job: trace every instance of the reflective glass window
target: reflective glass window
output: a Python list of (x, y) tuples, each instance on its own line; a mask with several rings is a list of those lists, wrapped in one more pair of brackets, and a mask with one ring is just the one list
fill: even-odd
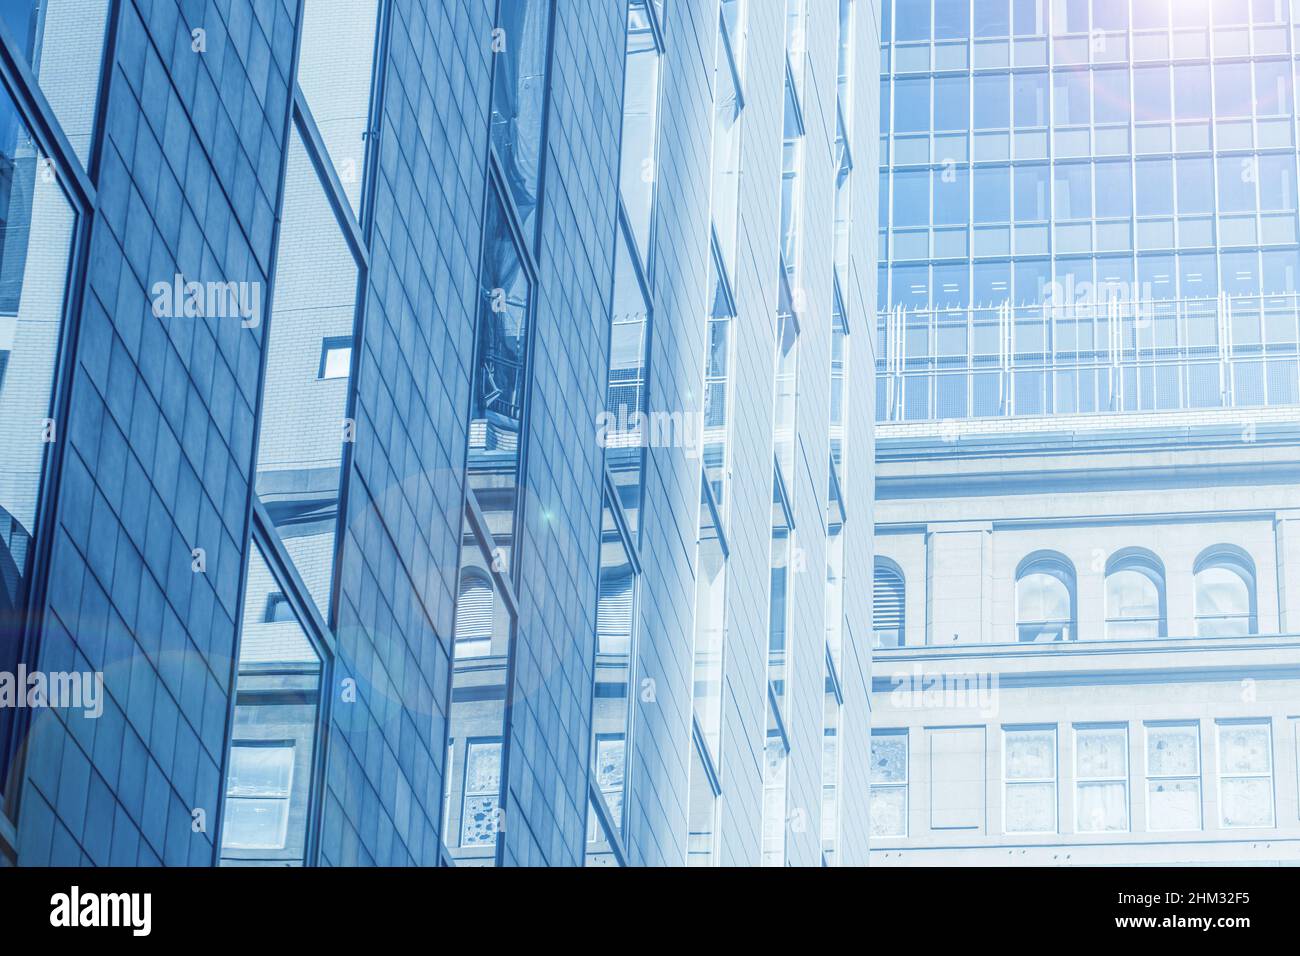
[(526, 236), (531, 236), (537, 208), (543, 145), (542, 132), (545, 114), (549, 28), (552, 0), (500, 0), (498, 23), (500, 41), (496, 56), (491, 121), (492, 139), (504, 169), (505, 178)]
[(355, 212), (359, 212), (368, 135), (372, 75), (378, 12), (378, 0), (308, 0), (304, 5), (297, 79), (339, 179)]
[(305, 865), (319, 724), (322, 659), (294, 612), (266, 615), (269, 602), (283, 595), (283, 588), (270, 569), (256, 540), (250, 549), (239, 650), (235, 705), (226, 780), (221, 842), (221, 865)]
[(21, 56), (25, 57), (65, 135), (82, 162), (88, 161), (95, 117), (110, 0), (5, 0), (0, 6), (0, 19)]
[[(321, 337), (350, 342), (354, 333), (358, 268), (341, 226), (296, 128), (290, 139), (273, 304), (269, 320), (262, 421), (257, 458), (256, 489), (301, 576), (323, 616), (329, 616), (344, 443), (352, 439), (351, 424), (345, 419), (351, 377), (346, 373), (321, 377), (321, 356), (303, 343)], [(257, 307), (252, 288), (246, 302), (240, 289), (240, 306)]]
[(643, 262), (649, 262), (654, 192), (658, 178), (657, 147), (659, 101), (659, 82), (661, 51), (644, 0), (633, 0), (628, 7), (628, 14), (621, 155), (621, 193), (632, 231)]

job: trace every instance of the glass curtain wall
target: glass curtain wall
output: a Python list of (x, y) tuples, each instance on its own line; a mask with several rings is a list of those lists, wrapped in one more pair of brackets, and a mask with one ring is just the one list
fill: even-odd
[(496, 25), (509, 39), (494, 56), (490, 121), (491, 144), (478, 281), (469, 416), (466, 485), (451, 671), (443, 802), (442, 843), (455, 865), (492, 866), (501, 863), (508, 805), (509, 715), (518, 632), (517, 528), (522, 520), (527, 418), (536, 281), (537, 212), (541, 199), (544, 126), (552, 25), (552, 0), (498, 0)]
[(610, 353), (606, 405), (613, 426), (604, 432), (606, 486), (603, 510), (596, 625), (586, 864), (590, 866), (626, 865), (625, 841), (635, 709), (632, 691), (636, 661), (637, 601), (640, 582), (639, 547), (647, 449), (654, 436), (648, 426), (650, 340), (654, 326), (650, 278), (654, 264), (655, 199), (659, 184), (658, 145), (662, 63), (665, 49), (662, 22), (664, 3), (628, 0), (626, 7), (623, 110)]
[(220, 839), (220, 865), (299, 866), (313, 864), (323, 758), (320, 742), (325, 713), (321, 693), (332, 663), (339, 524), (346, 451), (355, 436), (348, 415), (368, 258), (363, 237), (360, 200), (369, 144), (366, 134), (380, 18), (376, 1), (306, 0), (269, 309), (265, 319), (265, 369), (261, 386), (258, 446), (254, 473), (255, 509), (238, 648), (235, 712), (229, 743)]
[(881, 273), (878, 326), (878, 418), (882, 421), (1159, 411), (1293, 405), (1300, 401), (1295, 69), (1300, 9), (1279, 0), (1013, 0), (885, 0), (881, 100)]
[(747, 0), (722, 0), (719, 6), (714, 73), (714, 122), (711, 165), (710, 254), (705, 317), (704, 410), (703, 454), (696, 561), (692, 756), (690, 765), (688, 866), (714, 866), (720, 859), (716, 822), (722, 795), (722, 701), (728, 622), (727, 599), (728, 564), (727, 519), (730, 501), (730, 465), (734, 302), (735, 250), (738, 220), (741, 121), (744, 105), (742, 74)]

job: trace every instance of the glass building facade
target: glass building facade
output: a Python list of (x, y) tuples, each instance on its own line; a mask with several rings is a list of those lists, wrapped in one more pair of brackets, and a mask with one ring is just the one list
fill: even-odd
[(1297, 363), (1296, 49), (1300, 10), (1281, 0), (896, 0), (886, 5), (881, 100), (881, 275), (879, 285), (877, 420), (906, 421), (1292, 405), (1300, 401), (1300, 367)]
[[(851, 386), (849, 357), (870, 363), (876, 259), (868, 246), (875, 194), (854, 169), (875, 169), (876, 98), (854, 90), (879, 72), (876, 0), (710, 0), (699, 9), (668, 0), (501, 0), (457, 10), (431, 0), (240, 0), (204, 6), (88, 0), (0, 3), (0, 864), (223, 866), (830, 865), (867, 859), (869, 604), (862, 587), (871, 569), (871, 390)], [(62, 689), (100, 688), (75, 700), (26, 698), (29, 675)]]

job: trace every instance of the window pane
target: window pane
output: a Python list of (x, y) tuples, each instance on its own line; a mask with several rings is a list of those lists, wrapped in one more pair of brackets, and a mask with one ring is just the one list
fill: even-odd
[(621, 155), (621, 193), (638, 249), (645, 262), (650, 254), (650, 236), (654, 191), (658, 176), (656, 149), (658, 125), (660, 55), (644, 2), (634, 0), (628, 6), (628, 15)]
[(905, 734), (873, 734), (871, 741), (871, 784), (903, 783), (907, 781), (908, 739)]
[(906, 733), (873, 733), (871, 737), (870, 764), (871, 783), (870, 791), (871, 836), (905, 836), (907, 832), (908, 776), (908, 737)]
[(1108, 616), (1112, 618), (1145, 618), (1158, 617), (1160, 612), (1159, 588), (1147, 574), (1134, 570), (1121, 570), (1108, 575), (1106, 579)]
[(1271, 778), (1249, 777), (1245, 778), (1224, 778), (1221, 783), (1222, 825), (1226, 827), (1267, 827), (1273, 824), (1272, 783)]
[(351, 439), (345, 418), (350, 380), (347, 374), (321, 378), (319, 356), (303, 344), (320, 337), (352, 340), (359, 270), (296, 128), (289, 147), (283, 217), (277, 255), (275, 297), (270, 318), (263, 395), (264, 410), (258, 450), (256, 489), (322, 615), (328, 617), (344, 442)]
[(822, 765), (822, 818), (821, 832), (823, 853), (829, 862), (833, 863), (838, 852), (839, 834), (839, 802), (840, 768), (839, 743), (840, 705), (833, 689), (832, 678), (828, 670), (824, 703)]
[(873, 787), (870, 791), (870, 803), (871, 837), (906, 836), (907, 791), (905, 787)]
[(489, 191), (481, 267), (469, 435), (469, 480), (493, 526), (497, 545), (507, 557), (511, 555), (528, 366), (531, 285), (495, 189)]
[(784, 866), (786, 861), (787, 798), (787, 771), (788, 753), (782, 738), (777, 734), (769, 731), (764, 754), (762, 821), (762, 866)]
[(704, 517), (700, 526), (695, 601), (694, 670), (694, 711), (707, 745), (716, 763), (720, 756), (720, 735), (726, 606), (726, 563), (717, 531), (710, 517), (707, 505), (701, 505), (701, 512)]
[(711, 201), (713, 220), (724, 265), (730, 277), (735, 275), (735, 253), (738, 217), (738, 197), (740, 177), (740, 100), (733, 74), (722, 48), (720, 38), (716, 74), (712, 168), (713, 187)]
[(1221, 565), (1202, 569), (1195, 577), (1197, 614), (1210, 615), (1249, 615), (1251, 608), (1249, 586), (1244, 578), (1235, 570)]
[(307, 0), (304, 6), (302, 32), (297, 79), (342, 185), (355, 212), (359, 212), (369, 117), (372, 73), (378, 10), (378, 0)]
[(221, 839), (221, 865), (304, 865), (317, 735), (322, 661), (297, 618), (291, 612), (268, 620), (265, 611), (271, 599), (284, 594), (256, 542), (251, 543), (241, 632), (230, 760), (227, 768), (225, 813)]
[(1128, 829), (1127, 787), (1125, 783), (1113, 782), (1079, 784), (1077, 795), (1077, 825), (1080, 832), (1090, 832), (1123, 831)]
[(1219, 726), (1219, 768), (1222, 773), (1268, 773), (1271, 768), (1271, 744), (1268, 724), (1227, 724)]
[(1008, 785), (1006, 789), (1006, 802), (1005, 811), (1007, 832), (1016, 833), (1055, 832), (1056, 828), (1055, 819), (1055, 786), (1049, 783)]
[(1196, 725), (1187, 726), (1149, 727), (1147, 733), (1148, 774), (1161, 776), (1194, 775), (1199, 773), (1199, 734)]
[(456, 610), (451, 701), (449, 710), (447, 760), (443, 773), (445, 819), (441, 835), (448, 853), (461, 865), (492, 865), (495, 861), (496, 838), (503, 806), (501, 780), (506, 719), (507, 681), (514, 636), (515, 617), (498, 578), (490, 542), (479, 537), (467, 510), (462, 538), (459, 600)]
[(505, 178), (522, 221), (525, 236), (531, 236), (537, 203), (541, 161), (551, 0), (501, 0), (498, 25), (507, 41), (497, 55), (493, 85), (492, 138), (505, 172)]
[(1010, 169), (1006, 167), (977, 167), (974, 172), (974, 219), (976, 223), (1005, 223), (1010, 221)]
[(1201, 826), (1201, 804), (1199, 780), (1163, 780), (1148, 782), (1148, 825), (1151, 830), (1159, 831), (1170, 830), (1199, 830)]
[(84, 164), (88, 160), (96, 110), (109, 0), (5, 0), (0, 6), (0, 17), (36, 76), (43, 93), (74, 150)]
[(1051, 779), (1055, 777), (1055, 734), (1050, 730), (1008, 732), (1006, 736), (1006, 775), (1008, 780)]
[(1129, 218), (1133, 213), (1131, 169), (1128, 161), (1122, 162), (1100, 162), (1095, 164), (1095, 182), (1096, 214), (1098, 218)]
[(1069, 621), (1071, 617), (1071, 603), (1069, 589), (1063, 581), (1053, 574), (1038, 572), (1024, 575), (1017, 584), (1017, 618), (1022, 622), (1049, 621)]
[(645, 446), (651, 440), (645, 417), (648, 411), (647, 383), (648, 341), (650, 318), (649, 306), (643, 293), (624, 232), (620, 227), (617, 231), (615, 256), (614, 307), (611, 323), (612, 340), (606, 404), (607, 418), (615, 421), (615, 430), (605, 436), (606, 464), (618, 489), (624, 516), (634, 535), (638, 532)]
[(616, 831), (622, 833), (624, 825), (627, 744), (630, 721), (630, 685), (634, 654), (633, 640), (636, 579), (626, 545), (616, 522), (611, 502), (606, 500), (603, 512), (598, 593), (593, 715), (592, 776), (605, 802), (606, 809)]

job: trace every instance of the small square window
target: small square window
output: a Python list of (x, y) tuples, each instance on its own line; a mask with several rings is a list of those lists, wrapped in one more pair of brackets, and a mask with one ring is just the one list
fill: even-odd
[(269, 595), (264, 613), (263, 623), (273, 623), (291, 621), (296, 621), (296, 616), (286, 596), (281, 592), (276, 592)]
[(351, 363), (353, 341), (349, 336), (324, 339), (318, 378), (323, 380), (332, 379), (344, 379), (349, 376)]

